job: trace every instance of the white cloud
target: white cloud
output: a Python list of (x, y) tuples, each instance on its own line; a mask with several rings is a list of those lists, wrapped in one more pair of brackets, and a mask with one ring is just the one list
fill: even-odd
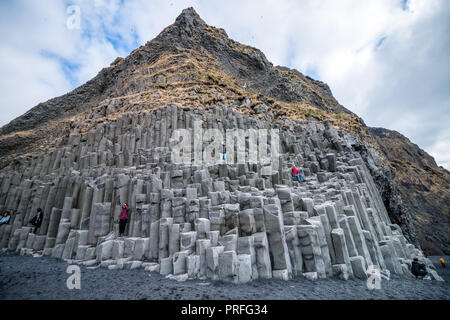
[[(66, 12), (67, 5), (61, 2), (15, 1), (0, 3), (0, 36), (2, 40), (0, 44), (0, 72), (2, 76), (0, 80), (0, 105), (2, 110), (0, 118), (0, 125), (3, 125), (25, 112), (39, 103), (68, 92), (96, 75), (103, 67), (107, 66), (119, 55), (110, 42), (106, 41), (100, 27), (96, 25), (91, 34), (84, 35), (82, 30), (71, 30), (66, 27), (66, 22), (69, 16)], [(98, 21), (94, 16), (87, 21)], [(82, 10), (82, 15), (91, 10)]]
[[(63, 93), (69, 89), (69, 83), (83, 84), (118, 56), (125, 56), (136, 47), (152, 39), (165, 27), (173, 22), (182, 9), (192, 5), (208, 24), (224, 28), (232, 39), (260, 48), (274, 65), (287, 65), (328, 83), (339, 102), (362, 117), (368, 125), (384, 127), (401, 132), (434, 156), (438, 163), (449, 169), (450, 157), (448, 150), (450, 131), (450, 95), (448, 89), (450, 85), (450, 24), (447, 20), (450, 12), (450, 3), (445, 0), (408, 0), (408, 10), (403, 10), (403, 0), (333, 1), (296, 0), (276, 1), (207, 1), (203, 0), (181, 1), (145, 0), (125, 1), (83, 0), (68, 2), (37, 2), (29, 0), (0, 4), (0, 55), (0, 72), (8, 75), (8, 81), (0, 81), (1, 106), (9, 110), (0, 119), (1, 126), (37, 103)], [(64, 28), (67, 17), (65, 10), (71, 3), (80, 6), (82, 17), (82, 30), (76, 31)], [(70, 75), (65, 73), (61, 61), (41, 56), (41, 50), (52, 53), (76, 66)], [(28, 88), (24, 96), (22, 88)]]
[(22, 114), (39, 102), (45, 101), (52, 97), (63, 94), (71, 88), (70, 84), (61, 70), (59, 64), (53, 60), (19, 50), (15, 50), (2, 45), (0, 51), (0, 69), (3, 76), (0, 79), (0, 89), (1, 87), (0, 102), (1, 109), (0, 118), (0, 123), (4, 124), (16, 117)]

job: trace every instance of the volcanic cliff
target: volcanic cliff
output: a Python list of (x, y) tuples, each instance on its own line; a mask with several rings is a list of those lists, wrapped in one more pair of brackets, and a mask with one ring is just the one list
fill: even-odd
[[(154, 162), (154, 154), (148, 157), (142, 154), (140, 159), (117, 158), (116, 154), (92, 160), (93, 152), (113, 150), (118, 142), (113, 134), (111, 140), (95, 134), (103, 125), (105, 135), (113, 129), (106, 126), (115, 122), (116, 129), (127, 120), (129, 125), (144, 125), (139, 121), (133, 120), (132, 115), (157, 114), (156, 119), (167, 124), (171, 121), (164, 110), (176, 110), (201, 114), (206, 112), (213, 117), (227, 108), (249, 119), (253, 118), (295, 134), (309, 136), (317, 150), (326, 150), (313, 132), (340, 132), (339, 144), (343, 143), (362, 158), (375, 184), (390, 220), (399, 225), (406, 240), (421, 247), (426, 254), (450, 254), (449, 240), (450, 176), (448, 171), (436, 165), (434, 159), (399, 133), (384, 129), (367, 127), (363, 120), (336, 101), (327, 85), (286, 67), (273, 66), (259, 50), (239, 43), (229, 38), (224, 30), (207, 25), (191, 7), (184, 10), (174, 23), (166, 28), (154, 39), (134, 51), (127, 58), (118, 58), (94, 78), (71, 92), (38, 105), (0, 129), (0, 166), (3, 172), (3, 193), (0, 204), (5, 209), (21, 209), (27, 218), (39, 201), (24, 204), (19, 194), (15, 199), (8, 199), (6, 193), (11, 186), (22, 188), (20, 179), (30, 179), (36, 174), (51, 174), (51, 169), (68, 168), (79, 171), (101, 164), (120, 167)], [(306, 153), (299, 164), (314, 176), (322, 170), (331, 168), (320, 159)], [(79, 155), (67, 155), (63, 152), (53, 152), (47, 163), (44, 157), (57, 148), (67, 150), (83, 143), (100, 146), (98, 150), (80, 148)], [(10, 172), (16, 172), (31, 166), (28, 176), (7, 178)], [(143, 139), (134, 136), (127, 143), (144, 147)], [(280, 176), (273, 184), (286, 184), (284, 173), (280, 171)], [(58, 204), (49, 207), (64, 209), (64, 196)], [(72, 222), (72, 228), (83, 228), (79, 217), (78, 224)], [(338, 144), (337, 136), (330, 134), (328, 138)], [(322, 129), (306, 129), (315, 123)], [(298, 208), (311, 211), (304, 202)], [(83, 206), (74, 204), (73, 208), (83, 211)], [(91, 156), (88, 165), (79, 164)], [(286, 144), (285, 151), (295, 151)], [(291, 140), (283, 138), (283, 143), (288, 144)], [(62, 159), (70, 159), (63, 166)], [(305, 124), (296, 129), (296, 124)], [(217, 116), (218, 121), (226, 121)]]

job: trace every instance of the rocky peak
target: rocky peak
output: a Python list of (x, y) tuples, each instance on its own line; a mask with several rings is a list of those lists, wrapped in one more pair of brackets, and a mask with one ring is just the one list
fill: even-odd
[[(260, 95), (285, 102), (300, 103), (328, 112), (343, 111), (348, 114), (352, 114), (335, 100), (327, 86), (322, 83), (305, 76), (296, 70), (274, 67), (260, 50), (237, 42), (229, 38), (225, 30), (210, 26), (204, 22), (192, 7), (183, 10), (174, 23), (167, 27), (155, 38), (134, 51), (127, 57), (123, 59), (116, 59), (109, 68), (102, 69), (97, 76), (83, 85), (64, 95), (39, 104), (24, 115), (15, 119), (0, 129), (0, 135), (9, 134), (16, 131), (32, 130), (50, 121), (77, 114), (95, 107), (114, 93), (125, 95), (129, 93), (137, 94), (136, 89), (131, 88), (129, 92), (124, 92), (128, 82), (133, 79), (133, 74), (143, 68), (156, 64), (169, 55), (189, 52), (190, 56), (196, 60), (201, 56), (204, 61), (208, 61), (202, 67), (210, 73), (212, 62), (217, 71), (228, 75), (226, 79), (219, 79), (221, 85), (230, 87), (230, 80), (249, 93)], [(179, 66), (184, 62), (181, 58), (174, 62)]]
[(201, 30), (206, 24), (192, 7), (190, 7), (183, 10), (181, 14), (177, 17), (175, 22), (173, 26), (184, 32), (189, 36), (192, 36), (193, 33)]
[(205, 41), (205, 35), (208, 29), (213, 29), (206, 24), (206, 23), (197, 13), (192, 7), (183, 10), (181, 14), (176, 18), (175, 22), (164, 29), (154, 40), (150, 41), (145, 45), (151, 48), (149, 49), (154, 49), (154, 47), (159, 47), (164, 50), (182, 47), (196, 49), (200, 46), (202, 46), (206, 43), (211, 42), (211, 38)]

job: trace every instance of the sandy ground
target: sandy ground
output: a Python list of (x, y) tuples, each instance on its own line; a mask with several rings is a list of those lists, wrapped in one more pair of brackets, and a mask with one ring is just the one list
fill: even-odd
[(392, 275), (390, 281), (382, 280), (380, 290), (369, 290), (366, 285), (366, 281), (355, 279), (344, 281), (334, 278), (323, 279), (313, 282), (300, 277), (290, 281), (274, 280), (259, 280), (246, 284), (237, 285), (218, 281), (210, 281), (190, 280), (180, 283), (166, 278), (156, 273), (150, 273), (142, 269), (132, 270), (110, 270), (102, 268), (94, 269), (81, 268), (81, 289), (69, 290), (66, 285), (66, 280), (70, 275), (66, 272), (68, 264), (64, 261), (46, 257), (38, 258), (28, 257), (4, 252), (0, 257), (0, 300), (9, 300), (13, 299), (28, 300), (78, 299), (87, 300), (105, 299), (148, 300), (177, 300), (181, 299), (198, 300), (229, 300), (263, 300), (342, 299), (366, 300), (377, 299), (431, 299), (450, 300), (450, 264), (445, 268), (441, 267), (437, 257), (429, 257), (435, 263), (437, 271), (447, 281), (443, 282), (424, 280), (418, 280), (402, 276)]

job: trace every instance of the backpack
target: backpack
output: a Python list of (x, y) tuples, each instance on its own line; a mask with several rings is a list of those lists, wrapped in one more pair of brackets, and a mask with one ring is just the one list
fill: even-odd
[(28, 222), (34, 225), (37, 219), (37, 216), (35, 216)]

